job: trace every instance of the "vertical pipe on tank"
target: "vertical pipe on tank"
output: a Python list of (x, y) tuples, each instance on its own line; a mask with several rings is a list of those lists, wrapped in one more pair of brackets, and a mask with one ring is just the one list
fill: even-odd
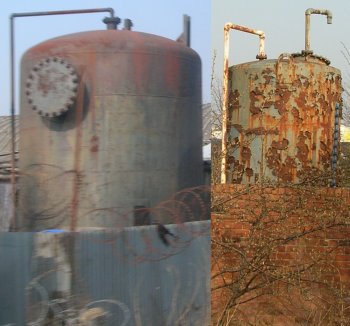
[(186, 46), (190, 47), (191, 45), (190, 28), (191, 30), (190, 20), (190, 16), (186, 15), (184, 15), (183, 18), (183, 28), (185, 36), (185, 42)]
[(222, 119), (222, 131), (221, 170), (221, 182), (222, 184), (226, 183), (226, 163), (227, 141), (227, 117), (228, 95), (228, 69), (229, 47), (229, 30), (233, 29), (244, 32), (257, 35), (259, 36), (259, 52), (256, 58), (260, 60), (263, 60), (267, 58), (264, 50), (265, 40), (265, 34), (263, 31), (257, 30), (242, 26), (230, 23), (226, 23), (224, 27), (224, 65), (223, 88), (223, 96)]
[(190, 47), (191, 42), (190, 35), (191, 26), (190, 21), (190, 16), (186, 15), (183, 15), (183, 31), (180, 36), (176, 39), (176, 41), (184, 44), (188, 47)]
[(10, 105), (11, 127), (11, 175), (12, 209), (12, 214), (11, 219), (12, 229), (16, 230), (17, 226), (16, 215), (16, 186), (15, 163), (15, 137), (16, 133), (15, 124), (15, 78), (14, 55), (15, 49), (14, 44), (15, 40), (14, 35), (14, 17), (12, 14), (10, 17), (10, 80), (11, 78), (10, 85), (10, 97), (11, 101)]
[(124, 19), (124, 26), (123, 30), (128, 30), (130, 31), (133, 26), (133, 24), (131, 20), (129, 19)]
[(330, 10), (317, 9), (310, 8), (305, 11), (305, 49), (304, 54), (310, 54), (314, 52), (310, 49), (310, 18), (311, 14), (317, 14), (326, 15), (327, 17), (327, 24), (332, 24), (332, 14)]

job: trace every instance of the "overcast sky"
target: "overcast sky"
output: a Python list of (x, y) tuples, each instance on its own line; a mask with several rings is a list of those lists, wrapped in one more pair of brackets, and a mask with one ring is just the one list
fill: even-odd
[[(311, 49), (317, 54), (326, 57), (331, 61), (331, 65), (343, 71), (343, 79), (347, 80), (346, 74), (350, 68), (347, 64), (341, 52), (343, 48), (341, 42), (345, 43), (350, 48), (350, 38), (349, 34), (350, 26), (350, 1), (302, 0), (289, 1), (285, 0), (212, 0), (212, 50), (217, 52), (215, 68), (217, 77), (222, 79), (223, 53), (223, 27), (226, 21), (264, 31), (266, 35), (266, 52), (269, 59), (277, 59), (280, 53), (292, 53), (299, 52), (304, 49), (305, 25), (305, 10), (309, 8), (332, 10), (333, 16), (333, 25), (327, 25), (326, 16), (316, 15), (311, 15)], [(258, 36), (235, 31), (230, 31), (230, 65), (245, 62), (254, 61), (258, 50)]]
[[(0, 5), (0, 24), (2, 32), (0, 59), (0, 76), (1, 88), (0, 115), (8, 115), (10, 102), (9, 89), (10, 78), (9, 65), (9, 17), (11, 13), (43, 11), (112, 7), (120, 18), (130, 18), (134, 24), (134, 30), (163, 36), (174, 40), (181, 34), (183, 26), (182, 20), (183, 14), (191, 15), (192, 33), (192, 48), (198, 52), (202, 59), (203, 75), (203, 102), (210, 102), (210, 73), (211, 61), (210, 38), (210, 0), (178, 0), (174, 1), (154, 0), (121, 1), (101, 0), (12, 0), (10, 1), (2, 1)], [(58, 36), (72, 33), (106, 28), (101, 20), (106, 14), (97, 14), (24, 18), (19, 18), (15, 20), (16, 30), (16, 67), (18, 71), (20, 57), (29, 48), (47, 39)], [(18, 77), (17, 79), (17, 93), (18, 91)]]

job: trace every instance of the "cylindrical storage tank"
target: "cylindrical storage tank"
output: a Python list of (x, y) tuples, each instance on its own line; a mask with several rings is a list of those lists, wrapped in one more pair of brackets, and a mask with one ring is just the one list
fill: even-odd
[[(143, 207), (152, 207), (182, 189), (199, 185), (203, 183), (202, 154), (201, 73), (201, 60), (193, 50), (177, 42), (153, 35), (125, 30), (107, 30), (72, 34), (46, 41), (28, 50), (23, 57), (21, 67), (20, 155), (20, 171), (18, 217), (21, 229), (38, 230), (56, 228), (73, 230), (86, 227), (116, 227), (136, 224), (133, 209)], [(145, 224), (150, 222), (145, 218)]]
[(305, 56), (295, 55), (281, 55), (278, 60), (257, 61), (237, 65), (229, 68), (229, 86), (227, 168), (228, 182), (234, 183), (251, 184), (263, 181), (269, 181), (287, 183), (297, 183), (311, 176), (323, 175), (330, 169), (334, 132), (335, 111), (336, 103), (341, 103), (341, 75), (339, 70), (329, 66), (326, 59), (312, 55)]

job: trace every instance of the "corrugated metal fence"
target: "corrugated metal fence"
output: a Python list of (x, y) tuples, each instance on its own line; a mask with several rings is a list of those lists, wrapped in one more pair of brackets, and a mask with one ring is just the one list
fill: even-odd
[(210, 221), (203, 221), (165, 226), (173, 235), (166, 235), (169, 245), (162, 242), (157, 226), (132, 227), (116, 230), (68, 233), (0, 233), (0, 325), (62, 325), (63, 319), (67, 325), (89, 325), (83, 321), (89, 321), (93, 325), (150, 325), (154, 326), (193, 325), (209, 325), (210, 303)]

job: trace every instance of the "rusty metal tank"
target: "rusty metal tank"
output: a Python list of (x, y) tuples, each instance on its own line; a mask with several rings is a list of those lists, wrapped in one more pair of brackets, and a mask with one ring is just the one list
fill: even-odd
[(313, 55), (283, 54), (276, 60), (268, 60), (251, 62), (229, 67), (228, 143), (227, 168), (228, 182), (250, 184), (262, 181), (276, 181), (284, 183), (297, 183), (312, 175), (321, 174), (329, 170), (331, 163), (336, 103), (341, 103), (341, 75), (339, 70), (330, 66), (327, 59)]
[(199, 57), (193, 50), (182, 44), (159, 36), (127, 30), (106, 30), (77, 33), (52, 39), (31, 48), (24, 54), (21, 65), (20, 164), (21, 173), (18, 211), (21, 229), (40, 230), (54, 228), (75, 230), (87, 227), (115, 227), (135, 224), (134, 208), (152, 207), (184, 188), (200, 185), (203, 181), (202, 165), (201, 63)]

